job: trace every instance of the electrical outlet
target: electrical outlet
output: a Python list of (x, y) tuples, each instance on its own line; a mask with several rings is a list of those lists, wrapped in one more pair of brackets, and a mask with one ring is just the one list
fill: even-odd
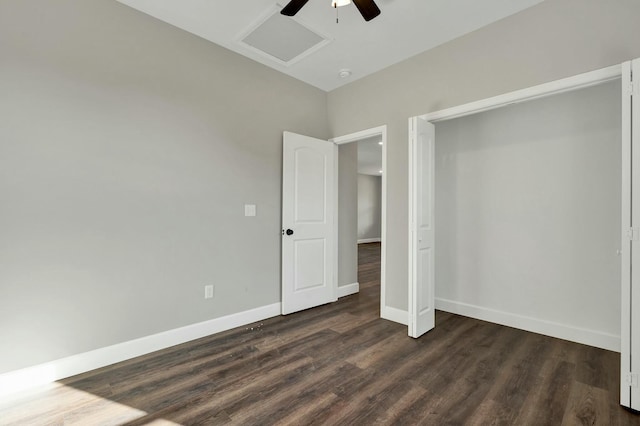
[(212, 285), (206, 285), (205, 288), (205, 299), (210, 299), (214, 297), (214, 286)]

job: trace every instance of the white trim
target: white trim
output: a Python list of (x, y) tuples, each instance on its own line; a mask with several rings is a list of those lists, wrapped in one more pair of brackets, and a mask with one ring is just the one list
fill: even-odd
[(386, 307), (386, 292), (387, 250), (388, 246), (387, 241), (387, 192), (388, 188), (387, 179), (388, 175), (387, 170), (387, 147), (388, 143), (387, 134), (387, 126), (385, 125), (382, 129), (382, 168), (383, 172), (381, 186), (382, 186), (381, 193), (381, 249), (380, 280), (381, 284), (380, 291), (380, 299), (381, 319), (382, 315), (383, 307)]
[[(640, 304), (640, 247), (638, 240), (632, 236), (630, 255), (630, 281), (629, 292), (621, 294), (623, 303), (628, 305), (628, 310), (623, 313), (629, 317), (623, 320), (627, 325), (622, 329), (624, 333), (624, 340), (629, 339), (629, 344), (624, 348), (628, 350), (621, 363), (622, 383), (629, 385), (626, 392), (630, 393), (628, 407), (636, 411), (640, 410), (640, 387), (637, 386), (638, 376), (640, 368)], [(629, 118), (626, 123), (631, 139), (623, 140), (624, 144), (629, 143), (631, 156), (630, 173), (631, 202), (630, 207), (630, 224), (634, 229), (640, 227), (640, 87), (640, 59), (633, 59), (630, 65), (630, 69), (625, 67), (629, 74), (624, 77), (630, 79), (623, 82), (624, 95), (630, 101), (623, 113)], [(631, 239), (628, 234), (623, 241)], [(629, 372), (632, 376), (623, 373)]]
[[(377, 135), (381, 135), (382, 147), (382, 184), (381, 205), (381, 236), (380, 240), (381, 244), (380, 301), (381, 318), (384, 318), (383, 313), (386, 307), (386, 270), (387, 248), (386, 240), (387, 236), (387, 141), (387, 125), (380, 126), (345, 135), (331, 139), (329, 140), (337, 145), (349, 143)], [(336, 177), (335, 184), (336, 198), (338, 195), (338, 182)], [(337, 244), (337, 236), (336, 239), (336, 256), (338, 251)], [(407, 325), (406, 318), (403, 323)]]
[(620, 336), (582, 328), (520, 315), (441, 298), (436, 298), (436, 309), (452, 313), (482, 320), (570, 341), (619, 352), (621, 341)]
[(415, 209), (418, 204), (418, 194), (415, 189), (415, 185), (417, 181), (416, 156), (415, 150), (417, 141), (416, 142), (417, 125), (418, 117), (413, 117), (409, 119), (408, 132), (408, 195), (408, 215), (407, 219), (408, 229), (408, 269), (407, 315), (408, 335), (415, 338), (420, 337), (413, 334), (416, 327), (416, 317), (414, 312), (413, 299), (417, 284), (416, 273), (416, 261), (414, 217), (416, 214)]
[(45, 385), (61, 379), (83, 373), (173, 346), (269, 318), (279, 316), (281, 311), (281, 303), (276, 303), (241, 312), (155, 334), (71, 356), (46, 363), (6, 373), (0, 375), (0, 397), (14, 396), (18, 392)]
[(518, 103), (599, 84), (616, 79), (621, 77), (622, 69), (620, 64), (609, 67), (554, 81), (473, 102), (450, 108), (437, 111), (420, 116), (428, 121), (433, 122), (452, 119), (474, 114), (494, 109), (514, 103)]
[(381, 309), (381, 318), (402, 324), (403, 325), (408, 326), (408, 311), (395, 308), (390, 306), (386, 306)]
[[(333, 160), (334, 174), (333, 190), (334, 194), (333, 221), (333, 249), (333, 280), (332, 284), (333, 294), (333, 301), (337, 301), (339, 297), (338, 287), (339, 275), (339, 151), (338, 146), (334, 144), (333, 147)], [(332, 142), (330, 139), (328, 142)]]
[(387, 126), (385, 125), (372, 128), (341, 136), (330, 139), (330, 141), (338, 145), (349, 143), (364, 139), (381, 134), (383, 135), (383, 147), (385, 146), (384, 142), (385, 142)]
[(372, 243), (381, 242), (381, 238), (367, 238), (363, 239), (359, 239), (357, 240), (357, 244), (361, 244)]
[(360, 283), (357, 282), (349, 284), (343, 286), (339, 286), (337, 291), (338, 293), (338, 298), (340, 298), (354, 294), (358, 293), (359, 291), (359, 284)]
[(632, 403), (630, 387), (626, 380), (627, 375), (632, 373), (631, 331), (632, 277), (631, 243), (628, 233), (632, 225), (631, 213), (632, 209), (631, 181), (632, 175), (632, 99), (631, 94), (632, 70), (631, 62), (624, 62), (622, 66), (622, 103), (621, 107), (622, 117), (622, 151), (621, 160), (622, 170), (621, 179), (622, 185), (621, 198), (621, 246), (620, 250), (621, 260), (621, 333), (621, 363), (620, 404), (631, 409)]

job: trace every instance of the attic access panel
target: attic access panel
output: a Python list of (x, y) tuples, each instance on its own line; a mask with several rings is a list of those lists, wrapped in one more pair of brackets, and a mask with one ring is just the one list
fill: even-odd
[(281, 15), (279, 11), (275, 11), (264, 20), (251, 27), (241, 38), (239, 42), (250, 49), (279, 63), (288, 66), (326, 45), (330, 40), (289, 17)]

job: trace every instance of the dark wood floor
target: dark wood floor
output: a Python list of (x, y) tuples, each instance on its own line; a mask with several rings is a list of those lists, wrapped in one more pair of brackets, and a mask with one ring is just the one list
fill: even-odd
[(286, 424), (301, 425), (360, 425), (383, 424), (406, 425), (639, 425), (640, 418), (618, 406), (619, 354), (438, 311), (436, 329), (419, 339), (408, 338), (406, 327), (379, 318), (379, 243), (359, 246), (361, 292), (329, 305), (243, 327), (74, 377), (16, 402), (0, 405), (0, 424), (33, 425), (161, 424), (206, 425), (224, 424), (255, 425)]

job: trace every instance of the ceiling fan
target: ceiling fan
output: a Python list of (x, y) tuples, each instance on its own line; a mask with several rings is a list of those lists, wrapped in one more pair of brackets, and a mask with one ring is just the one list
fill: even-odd
[[(374, 0), (352, 0), (355, 5), (365, 20), (365, 21), (369, 21), (378, 16), (381, 12)], [(299, 11), (309, 0), (291, 0), (281, 11), (281, 15), (292, 16), (296, 15)], [(331, 3), (333, 7), (336, 7), (348, 4), (351, 1), (345, 0), (333, 0)]]

